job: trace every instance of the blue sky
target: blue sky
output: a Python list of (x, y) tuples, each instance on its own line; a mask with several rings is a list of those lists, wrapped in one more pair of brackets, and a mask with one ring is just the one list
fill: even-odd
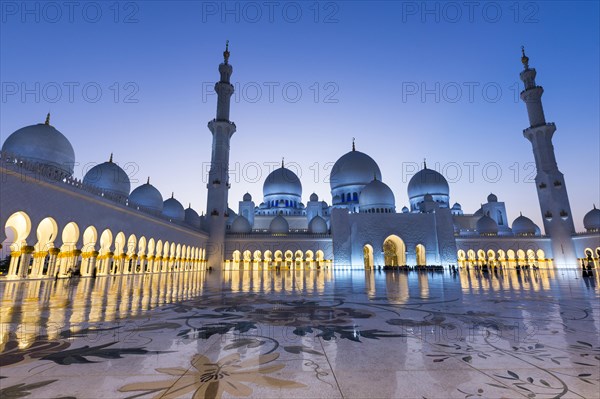
[(395, 191), (397, 210), (408, 203), (405, 186), (425, 157), (429, 167), (443, 171), (450, 181), (451, 202), (460, 202), (466, 212), (474, 212), (492, 191), (506, 204), (511, 221), (521, 212), (542, 225), (533, 178), (531, 145), (521, 134), (528, 124), (525, 106), (519, 99), (520, 46), (524, 44), (532, 66), (538, 70), (537, 83), (545, 88), (543, 102), (547, 120), (558, 124), (554, 140), (559, 168), (564, 172), (578, 231), (584, 214), (600, 201), (599, 2), (478, 2), (469, 9), (465, 2), (270, 2), (159, 2), (81, 2), (76, 6), (60, 2), (3, 2), (1, 11), (0, 60), (1, 99), (0, 141), (22, 126), (42, 122), (48, 110), (52, 112), (52, 124), (70, 139), (76, 151), (78, 178), (94, 164), (107, 160), (111, 152), (132, 178), (132, 189), (150, 177), (166, 199), (172, 191), (186, 207), (189, 202), (200, 212), (205, 209), (205, 175), (210, 159), (211, 135), (205, 124), (215, 116), (216, 97), (212, 92), (225, 41), (230, 40), (232, 79), (237, 91), (232, 100), (231, 117), (238, 129), (232, 139), (230, 206), (237, 211), (237, 202), (247, 190), (258, 204), (262, 199), (262, 182), (282, 157), (301, 177), (305, 202), (312, 191), (331, 203), (326, 177), (334, 161), (350, 149), (353, 136), (358, 149), (372, 156), (380, 165), (384, 181)]

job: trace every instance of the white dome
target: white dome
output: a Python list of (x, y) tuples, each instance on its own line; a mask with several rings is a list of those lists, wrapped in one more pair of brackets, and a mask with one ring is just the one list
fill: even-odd
[(272, 233), (279, 234), (287, 234), (289, 231), (289, 225), (287, 221), (282, 215), (277, 215), (271, 222), (269, 227), (269, 231)]
[(197, 212), (193, 209), (191, 207), (191, 203), (188, 208), (184, 210), (184, 221), (189, 224), (195, 227), (200, 228), (201, 223), (201, 219)]
[(462, 210), (462, 208), (460, 204), (459, 203), (455, 203), (452, 207), (453, 210)]
[(376, 162), (368, 155), (359, 151), (353, 150), (339, 158), (331, 169), (330, 180), (330, 184), (331, 190), (346, 186), (359, 185), (366, 185), (374, 179), (381, 180), (381, 172)]
[(359, 204), (361, 212), (371, 208), (376, 208), (395, 209), (395, 198), (391, 189), (384, 183), (377, 179), (373, 180), (363, 188), (359, 197)]
[(172, 197), (163, 202), (163, 207), (162, 214), (171, 220), (176, 221), (180, 221), (180, 222), (185, 220), (185, 211), (182, 205), (178, 200), (174, 199), (173, 194)]
[(163, 208), (163, 199), (161, 193), (154, 186), (150, 184), (148, 179), (147, 183), (140, 186), (133, 190), (129, 196), (129, 202), (131, 205), (135, 205), (156, 211), (161, 212)]
[(328, 229), (326, 221), (321, 216), (317, 215), (310, 222), (308, 226), (308, 229), (310, 233), (317, 234), (326, 234), (328, 231)]
[(512, 224), (512, 230), (515, 235), (536, 235), (538, 228), (536, 224), (530, 219), (526, 217), (521, 214), (521, 215), (514, 220)]
[(498, 226), (496, 222), (490, 217), (486, 215), (479, 218), (476, 224), (476, 229), (479, 234), (498, 234)]
[(427, 194), (434, 196), (449, 196), (449, 186), (445, 178), (435, 170), (424, 168), (413, 176), (409, 182), (407, 189), (409, 199), (425, 196)]
[(72, 176), (75, 160), (75, 154), (72, 146), (68, 139), (59, 131), (49, 124), (49, 119), (46, 124), (38, 124), (24, 127), (11, 134), (5, 141), (2, 147), (2, 151), (13, 154), (22, 159), (53, 167), (60, 171), (64, 176)]
[(95, 166), (86, 173), (83, 179), (83, 184), (95, 187), (105, 192), (114, 194), (125, 197), (129, 196), (130, 190), (130, 183), (129, 178), (125, 171), (112, 161), (112, 153), (109, 161)]
[(253, 230), (249, 222), (245, 217), (240, 215), (235, 218), (231, 226), (231, 231), (235, 233), (249, 233)]
[(585, 215), (583, 220), (584, 228), (589, 231), (591, 230), (595, 231), (596, 230), (600, 230), (600, 210), (595, 207), (595, 205), (594, 204), (594, 208)]
[(302, 186), (300, 181), (296, 174), (290, 170), (284, 167), (275, 170), (268, 175), (263, 186), (263, 194), (266, 198), (268, 196), (287, 195), (301, 197), (302, 191)]

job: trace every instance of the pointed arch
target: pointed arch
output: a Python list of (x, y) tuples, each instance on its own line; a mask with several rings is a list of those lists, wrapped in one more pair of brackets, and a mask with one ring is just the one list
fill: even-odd
[(384, 260), (384, 264), (387, 266), (397, 266), (406, 265), (406, 247), (404, 242), (401, 238), (396, 235), (390, 235), (385, 239), (383, 244)]

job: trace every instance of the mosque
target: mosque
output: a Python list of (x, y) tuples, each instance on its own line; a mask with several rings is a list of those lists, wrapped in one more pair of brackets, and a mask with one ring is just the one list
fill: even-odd
[(67, 137), (53, 126), (48, 115), (45, 122), (21, 128), (7, 137), (0, 153), (1, 188), (0, 199), (0, 240), (10, 258), (7, 277), (12, 279), (69, 277), (74, 272), (83, 276), (192, 271), (210, 268), (217, 270), (296, 268), (356, 269), (383, 266), (457, 265), (462, 266), (487, 264), (514, 267), (533, 264), (538, 267), (578, 267), (590, 264), (597, 266), (600, 256), (600, 209), (593, 208), (584, 217), (585, 232), (575, 232), (565, 180), (556, 163), (552, 138), (557, 126), (545, 119), (541, 99), (543, 88), (535, 83), (536, 70), (529, 67), (529, 60), (523, 51), (520, 77), (525, 85), (520, 97), (526, 104), (530, 126), (523, 130), (524, 137), (531, 142), (537, 169), (535, 181), (544, 226), (543, 230), (523, 214), (509, 224), (505, 203), (492, 193), (475, 213), (466, 213), (458, 202), (451, 204), (449, 184), (441, 174), (425, 165), (408, 183), (409, 206), (397, 210), (394, 192), (385, 184), (380, 168), (375, 160), (355, 147), (339, 157), (332, 169), (330, 178), (331, 202), (321, 199), (313, 192), (304, 203), (301, 180), (283, 163), (264, 180), (262, 199), (256, 201), (247, 193), (238, 203), (236, 212), (227, 198), (230, 187), (228, 171), (230, 144), (237, 127), (230, 119), (230, 98), (232, 94), (230, 54), (226, 47), (215, 89), (218, 96), (216, 117), (207, 124), (213, 140), (207, 188), (207, 210), (200, 215), (190, 207), (186, 209), (172, 194), (167, 198), (149, 181), (132, 190), (128, 176), (113, 157), (89, 170), (81, 180), (74, 177), (75, 152)]

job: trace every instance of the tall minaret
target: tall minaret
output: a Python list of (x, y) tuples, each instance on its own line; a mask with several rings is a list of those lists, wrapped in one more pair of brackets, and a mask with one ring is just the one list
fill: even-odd
[(213, 136), (212, 146), (211, 163), (208, 182), (207, 209), (206, 217), (208, 221), (209, 237), (209, 242), (207, 247), (208, 265), (214, 269), (221, 269), (224, 258), (225, 228), (227, 223), (229, 178), (228, 172), (230, 145), (230, 139), (236, 130), (235, 124), (229, 120), (230, 106), (230, 98), (234, 91), (234, 87), (230, 82), (230, 77), (232, 73), (232, 67), (228, 62), (230, 54), (228, 50), (228, 40), (223, 54), (224, 62), (219, 65), (220, 81), (215, 84), (215, 88), (218, 98), (216, 118), (208, 122), (208, 127)]
[(525, 88), (520, 94), (521, 99), (526, 103), (530, 127), (524, 130), (523, 134), (532, 144), (537, 173), (535, 180), (544, 226), (545, 233), (551, 237), (554, 262), (555, 266), (562, 267), (572, 267), (577, 264), (577, 260), (572, 237), (575, 230), (564, 177), (558, 168), (552, 142), (553, 135), (556, 130), (555, 124), (546, 122), (541, 101), (543, 88), (535, 84), (536, 70), (529, 67), (529, 59), (525, 54), (524, 48), (522, 46), (522, 62), (525, 68), (520, 74), (520, 78), (524, 83)]

